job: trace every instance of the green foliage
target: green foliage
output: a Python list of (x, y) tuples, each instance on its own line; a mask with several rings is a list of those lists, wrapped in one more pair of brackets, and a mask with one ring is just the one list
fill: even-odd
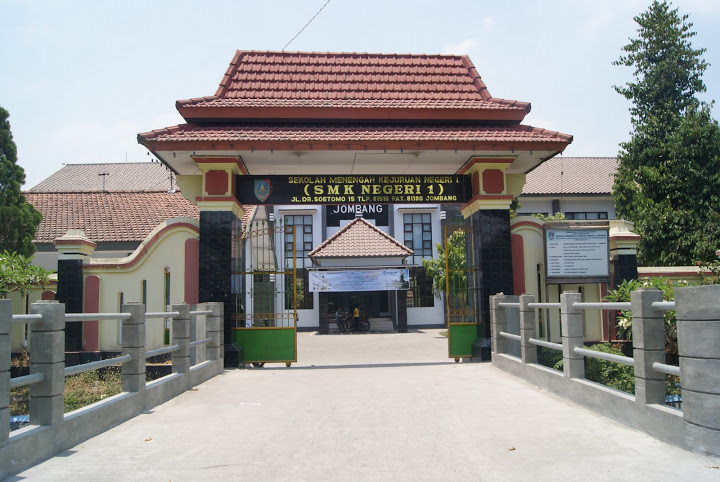
[(449, 271), (449, 280), (446, 279), (446, 254), (445, 247), (440, 243), (436, 244), (438, 254), (438, 258), (428, 259), (423, 259), (423, 266), (427, 275), (433, 279), (434, 283), (433, 288), (435, 295), (439, 298), (446, 290), (447, 285), (450, 295), (461, 295), (465, 293), (467, 286), (467, 278), (465, 246), (465, 234), (463, 230), (459, 229), (451, 234), (447, 239), (447, 263)]
[[(716, 259), (709, 263), (696, 262), (696, 264), (700, 269), (698, 274), (699, 278), (698, 285), (707, 285), (720, 284), (720, 260)], [(706, 273), (711, 273), (708, 275), (704, 274)]]
[(49, 277), (52, 272), (40, 267), (31, 264), (32, 259), (13, 252), (4, 251), (0, 256), (0, 298), (6, 298), (8, 294), (17, 291), (23, 295), (27, 294), (31, 288), (39, 286), (43, 287), (50, 283)]
[(696, 94), (705, 91), (702, 75), (708, 65), (700, 58), (706, 49), (693, 49), (690, 40), (694, 36), (687, 15), (680, 16), (677, 9), (671, 9), (666, 2), (655, 0), (647, 11), (636, 17), (639, 37), (623, 47), (625, 55), (613, 64), (633, 68), (634, 81), (613, 88), (632, 103), (630, 110), (633, 129), (632, 140), (622, 144), (613, 191), (618, 215), (635, 223), (635, 229), (642, 237), (638, 247), (639, 263), (653, 265), (688, 265), (692, 260), (711, 261), (720, 242), (720, 127), (710, 114), (710, 107), (696, 100)]
[(566, 218), (565, 214), (561, 212), (557, 212), (551, 215), (545, 215), (540, 213), (536, 213), (532, 215), (532, 216), (545, 221), (552, 220), (565, 220)]
[[(684, 287), (690, 285), (687, 281), (681, 280), (670, 280), (666, 278), (661, 278), (651, 277), (640, 282), (636, 280), (625, 281), (615, 290), (609, 291), (605, 299), (614, 302), (630, 302), (630, 292), (640, 288), (654, 288), (663, 292), (663, 299), (666, 301), (674, 301), (674, 292), (677, 287)], [(673, 357), (678, 354), (677, 339), (677, 324), (674, 310), (665, 311), (665, 321), (664, 328), (665, 332), (666, 354)], [(617, 332), (618, 338), (630, 339), (632, 332), (632, 313), (628, 310), (622, 311), (617, 315)]]
[(538, 346), (537, 349), (538, 360), (538, 364), (551, 368), (555, 368), (562, 365), (558, 362), (562, 362), (563, 356), (562, 351), (540, 346)]
[(42, 218), (41, 214), (31, 205), (27, 203), (21, 191), (21, 187), (25, 180), (24, 170), (17, 163), (17, 149), (11, 134), (8, 111), (0, 107), (0, 227), (0, 250), (15, 251), (26, 256), (32, 255), (36, 249), (32, 241)]
[[(585, 357), (585, 378), (591, 381), (597, 382), (612, 388), (633, 394), (635, 388), (634, 367), (591, 357)], [(618, 355), (624, 355), (619, 348), (608, 343), (601, 343), (590, 346), (588, 349), (596, 351)]]

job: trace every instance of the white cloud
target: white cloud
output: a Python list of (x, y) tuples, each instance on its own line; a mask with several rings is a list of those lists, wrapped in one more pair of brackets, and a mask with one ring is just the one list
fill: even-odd
[(443, 50), (443, 54), (454, 55), (469, 55), (470, 51), (478, 45), (477, 39), (473, 38), (469, 38), (464, 40), (458, 44), (449, 46)]

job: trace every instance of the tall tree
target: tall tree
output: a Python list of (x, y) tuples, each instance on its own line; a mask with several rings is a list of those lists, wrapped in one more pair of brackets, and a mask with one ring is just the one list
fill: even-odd
[(696, 94), (706, 91), (702, 76), (708, 65), (701, 57), (705, 49), (693, 49), (690, 39), (695, 36), (688, 15), (681, 15), (664, 1), (655, 0), (646, 11), (634, 18), (638, 26), (638, 37), (622, 48), (625, 53), (613, 64), (634, 68), (633, 81), (613, 88), (633, 103), (630, 110), (633, 129), (631, 141), (621, 144), (618, 171), (613, 189), (618, 215), (635, 223), (636, 229), (642, 237), (639, 247), (639, 262), (652, 265), (672, 265), (689, 264), (694, 261), (710, 261), (720, 246), (720, 129), (711, 116), (709, 107), (697, 100)]
[(24, 170), (17, 163), (17, 149), (10, 129), (9, 112), (0, 106), (0, 227), (0, 252), (5, 250), (25, 256), (31, 256), (36, 249), (32, 241), (43, 216), (31, 205), (27, 203), (21, 191), (25, 178)]

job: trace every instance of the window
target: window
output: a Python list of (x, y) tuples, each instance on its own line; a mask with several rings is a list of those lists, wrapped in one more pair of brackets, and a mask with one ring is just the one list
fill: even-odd
[(608, 212), (566, 212), (565, 215), (567, 220), (599, 220), (608, 219)]
[(422, 259), (431, 259), (433, 255), (432, 244), (432, 232), (431, 215), (427, 213), (403, 214), (404, 244), (415, 252), (410, 258), (411, 264), (421, 265), (416, 268), (412, 268), (410, 272), (410, 288), (408, 292), (407, 307), (434, 307), (433, 280), (425, 275), (425, 270), (422, 266)]
[(428, 213), (403, 214), (404, 236), (404, 244), (415, 252), (411, 258), (411, 263), (421, 265), (423, 258), (432, 259), (432, 238), (431, 215)]
[(147, 280), (142, 280), (141, 283), (141, 301), (144, 306), (144, 310), (147, 311)]
[[(311, 261), (308, 255), (313, 248), (313, 219), (312, 215), (285, 215), (285, 225), (295, 227), (295, 233), (294, 244), (296, 261), (296, 281), (297, 309), (313, 309), (313, 293), (308, 291), (309, 281), (309, 273), (306, 268), (311, 267)], [(285, 263), (287, 267), (292, 267), (293, 249), (293, 232), (286, 232), (284, 235), (284, 249)], [(292, 309), (292, 286), (288, 285), (286, 288), (286, 309)], [(291, 283), (291, 278), (289, 275), (286, 280)]]

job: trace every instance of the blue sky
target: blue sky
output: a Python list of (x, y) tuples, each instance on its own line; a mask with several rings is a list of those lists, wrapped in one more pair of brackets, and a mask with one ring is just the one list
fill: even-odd
[[(0, 0), (0, 105), (9, 110), (13, 133), (27, 178), (25, 188), (30, 188), (66, 163), (148, 161), (147, 151), (137, 143), (135, 134), (183, 122), (175, 108), (175, 100), (213, 94), (236, 49), (280, 50), (327, 0), (90, 1)], [(631, 70), (611, 65), (638, 27), (631, 18), (646, 9), (651, 0), (607, 0), (598, 3), (583, 0), (517, 1), (447, 0), (443, 1), (333, 0), (287, 50), (399, 53), (448, 53), (469, 55), (493, 96), (532, 102), (532, 111), (524, 123), (574, 135), (574, 141), (565, 152), (566, 156), (616, 156), (619, 143), (629, 138), (630, 125), (627, 102), (611, 88), (630, 80)], [(703, 76), (708, 89), (702, 100), (720, 99), (720, 3), (716, 0), (678, 0), (672, 4), (690, 15), (696, 32), (693, 47), (709, 49), (704, 57), (711, 65)]]

